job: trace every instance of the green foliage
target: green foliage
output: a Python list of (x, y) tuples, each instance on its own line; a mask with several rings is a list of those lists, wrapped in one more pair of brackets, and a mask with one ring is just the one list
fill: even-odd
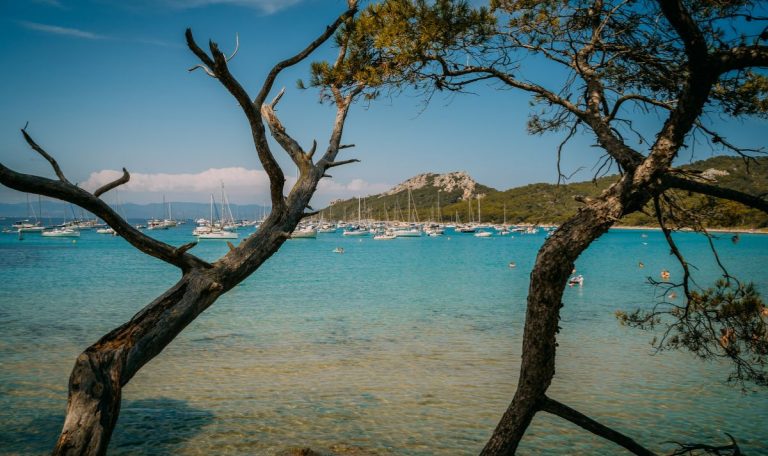
[(366, 94), (369, 99), (377, 97), (381, 89), (396, 90), (412, 87), (418, 89), (431, 86), (431, 82), (422, 78), (421, 71), (428, 61), (436, 57), (446, 58), (456, 51), (482, 45), (495, 31), (495, 19), (486, 8), (473, 9), (466, 1), (389, 0), (370, 4), (354, 21), (347, 22), (336, 36), (336, 44), (346, 55), (343, 64), (334, 67), (326, 62), (315, 62), (312, 66), (310, 85), (316, 87), (329, 87), (333, 85), (347, 87), (362, 84), (368, 88)]
[(711, 97), (719, 102), (725, 112), (730, 115), (735, 116), (748, 115), (760, 117), (764, 117), (768, 116), (768, 78), (763, 74), (759, 74), (752, 71), (744, 71), (741, 77), (724, 79), (714, 87)]
[(660, 339), (654, 339), (653, 344), (658, 350), (687, 350), (702, 359), (725, 358), (730, 361), (733, 368), (728, 380), (744, 383), (750, 382), (760, 386), (768, 386), (768, 373), (765, 368), (768, 363), (768, 309), (753, 284), (742, 285), (733, 280), (721, 279), (712, 287), (701, 291), (692, 291), (685, 307), (664, 303), (649, 310), (637, 310), (629, 314), (620, 311), (615, 314), (623, 325), (652, 330), (661, 326), (665, 331)]

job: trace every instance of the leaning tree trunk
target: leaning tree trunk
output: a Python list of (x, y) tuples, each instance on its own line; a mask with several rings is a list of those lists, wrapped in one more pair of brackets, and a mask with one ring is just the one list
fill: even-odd
[(191, 321), (215, 301), (224, 289), (215, 276), (215, 270), (201, 271), (197, 270), (184, 275), (178, 283), (150, 304), (128, 322), (110, 332), (83, 352), (77, 359), (69, 380), (69, 394), (66, 419), (53, 453), (57, 455), (100, 455), (105, 453), (119, 414), (122, 388), (142, 366), (163, 350)]
[[(632, 187), (631, 179), (626, 177), (606, 191), (599, 199), (592, 202), (563, 224), (548, 238), (538, 253), (536, 262), (531, 273), (523, 338), (521, 368), (516, 392), (512, 401), (480, 455), (509, 455), (514, 454), (524, 434), (536, 413), (542, 409), (546, 401), (546, 392), (555, 374), (556, 336), (559, 330), (558, 326), (563, 293), (576, 260), (589, 245), (603, 234), (627, 211), (642, 207), (648, 199), (646, 192), (626, 191)], [(619, 195), (629, 195), (623, 199)]]
[[(99, 198), (104, 193), (129, 181), (131, 175), (124, 169), (123, 176), (91, 193), (70, 182), (54, 158), (35, 142), (24, 128), (22, 132), (30, 147), (48, 161), (56, 174), (57, 180), (17, 172), (0, 164), (0, 183), (20, 191), (36, 193), (76, 204), (98, 216), (138, 250), (180, 268), (183, 274), (176, 284), (124, 324), (107, 334), (78, 357), (70, 377), (67, 411), (62, 431), (53, 451), (53, 455), (105, 455), (119, 415), (122, 389), (140, 368), (156, 356), (190, 323), (222, 295), (253, 273), (285, 242), (302, 218), (313, 214), (305, 212), (320, 180), (325, 177), (328, 169), (357, 161), (356, 159), (336, 160), (339, 150), (353, 146), (341, 144), (343, 127), (351, 104), (364, 88), (362, 82), (350, 90), (334, 82), (327, 87), (333, 93), (337, 111), (327, 150), (317, 162), (313, 160), (317, 142), (307, 152), (287, 133), (273, 110), (283, 94), (282, 90), (270, 104), (265, 101), (281, 71), (302, 61), (329, 39), (342, 24), (357, 13), (357, 0), (347, 0), (349, 8), (303, 50), (273, 67), (255, 99), (251, 98), (229, 70), (227, 62), (233, 58), (237, 49), (227, 58), (211, 40), (209, 55), (198, 46), (188, 28), (186, 33), (187, 45), (202, 62), (189, 71), (201, 68), (210, 76), (218, 80), (236, 99), (247, 117), (258, 157), (269, 178), (272, 211), (257, 233), (243, 240), (238, 246), (228, 243), (230, 251), (213, 265), (188, 253), (195, 243), (175, 247), (152, 238), (136, 229)], [(267, 141), (265, 121), (276, 140), (299, 168), (299, 177), (288, 196), (284, 196), (285, 177)], [(345, 46), (332, 67), (343, 65), (347, 56)]]

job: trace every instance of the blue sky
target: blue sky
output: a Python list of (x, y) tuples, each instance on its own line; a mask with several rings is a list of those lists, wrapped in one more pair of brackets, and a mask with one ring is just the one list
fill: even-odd
[[(225, 50), (232, 50), (237, 32), (241, 47), (230, 68), (253, 96), (272, 64), (300, 50), (346, 7), (343, 0), (142, 0), (127, 2), (116, 0), (40, 0), (0, 2), (0, 54), (5, 62), (0, 90), (0, 161), (15, 170), (51, 176), (48, 165), (26, 146), (18, 130), (28, 121), (32, 136), (58, 160), (71, 181), (95, 183), (109, 178), (123, 166), (133, 173), (135, 179), (121, 191), (121, 200), (142, 203), (162, 201), (206, 201), (223, 180), (231, 200), (238, 203), (266, 203), (265, 179), (253, 148), (245, 118), (229, 94), (216, 81), (200, 72), (187, 72), (197, 61), (184, 45), (184, 29), (191, 26), (199, 43), (204, 44), (211, 37)], [(478, 182), (501, 189), (537, 182), (556, 181), (555, 152), (560, 136), (531, 137), (525, 133), (525, 120), (530, 109), (527, 95), (476, 85), (474, 94), (446, 97), (436, 96), (424, 111), (421, 98), (406, 95), (352, 108), (343, 141), (358, 146), (343, 152), (343, 158), (359, 158), (363, 162), (333, 169), (333, 179), (324, 181), (313, 203), (320, 207), (333, 198), (377, 193), (421, 172), (468, 171)], [(333, 107), (319, 104), (316, 91), (296, 89), (296, 80), (307, 76), (308, 62), (284, 73), (275, 86), (288, 89), (277, 112), (289, 131), (305, 146), (316, 138), (321, 146), (327, 142), (334, 114)], [(563, 163), (566, 173), (585, 166), (574, 180), (588, 180), (601, 154), (587, 137), (580, 137), (570, 147)], [(750, 121), (726, 128), (730, 139), (744, 139), (749, 146), (758, 146), (765, 122)], [(25, 202), (24, 195), (0, 186), (0, 202)], [(296, 171), (280, 148), (274, 147), (288, 176)], [(332, 55), (333, 49), (328, 45), (316, 58)], [(713, 153), (700, 147), (697, 152), (700, 159)]]

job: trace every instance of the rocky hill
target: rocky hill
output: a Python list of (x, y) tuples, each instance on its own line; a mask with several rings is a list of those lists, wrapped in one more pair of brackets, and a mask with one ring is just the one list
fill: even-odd
[(403, 182), (384, 193), (361, 198), (358, 205), (358, 199), (352, 199), (337, 201), (323, 211), (326, 218), (353, 220), (357, 220), (359, 205), (361, 218), (373, 218), (383, 220), (409, 220), (408, 212), (409, 204), (411, 208), (410, 220), (424, 221), (437, 218), (439, 199), (439, 207), (444, 207), (458, 202), (485, 196), (498, 190), (477, 183), (465, 172), (454, 172), (445, 174), (426, 173), (418, 175)]
[[(502, 222), (506, 213), (508, 223), (560, 223), (576, 212), (581, 205), (573, 199), (575, 195), (595, 196), (616, 180), (618, 176), (608, 176), (592, 181), (559, 185), (540, 183), (499, 191), (475, 182), (465, 171), (445, 174), (420, 174), (381, 194), (369, 196), (360, 200), (361, 216), (366, 218), (407, 220), (408, 190), (411, 191), (412, 220), (437, 220), (438, 201), (443, 220), (477, 220), (477, 198), (480, 197), (482, 222)], [(768, 194), (768, 157), (758, 158), (747, 167), (743, 160), (737, 157), (719, 156), (690, 164), (683, 167), (723, 186), (757, 195)], [(738, 204), (709, 198), (677, 193), (683, 204), (708, 214), (708, 226), (713, 227), (744, 227), (755, 228), (768, 227), (768, 216), (759, 211), (748, 209)], [(358, 215), (358, 199), (339, 201), (323, 210), (325, 218), (356, 220)], [(646, 214), (638, 213), (625, 218), (620, 223), (626, 225), (654, 225), (656, 220)]]

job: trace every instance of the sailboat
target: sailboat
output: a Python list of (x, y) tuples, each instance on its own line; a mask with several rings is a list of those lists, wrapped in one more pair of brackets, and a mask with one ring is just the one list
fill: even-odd
[[(401, 228), (393, 231), (392, 235), (393, 234), (397, 237), (422, 237), (422, 232), (418, 226), (414, 226), (414, 223), (411, 219), (411, 206), (412, 196), (410, 186), (408, 189), (408, 228)], [(418, 217), (416, 217), (416, 222), (418, 222)]]
[(506, 235), (510, 234), (507, 223), (506, 218), (506, 203), (504, 203), (503, 210), (503, 222), (501, 230), (498, 231), (498, 234), (503, 236)]
[[(43, 231), (41, 234), (46, 237), (80, 237), (80, 231), (73, 228), (73, 225), (69, 224), (64, 220), (63, 225), (54, 228), (50, 230)], [(66, 209), (65, 211), (65, 218), (66, 220)]]
[(349, 227), (343, 230), (343, 236), (367, 236), (371, 233), (362, 227), (361, 210), (361, 200), (358, 196), (358, 225), (355, 227)]
[(318, 230), (314, 228), (315, 227), (311, 226), (298, 226), (291, 234), (290, 239), (301, 239), (301, 238), (305, 239), (309, 238), (314, 239), (317, 237)]
[(477, 230), (472, 220), (471, 196), (467, 198), (468, 208), (468, 223), (461, 225), (457, 225), (455, 232), (460, 233), (473, 233)]
[(485, 228), (487, 227), (481, 224), (480, 200), (480, 195), (477, 195), (478, 213), (478, 221), (476, 227), (478, 230), (474, 235), (475, 237), (484, 238), (491, 237), (493, 233), (480, 228)]
[(41, 234), (46, 237), (80, 237), (80, 232), (71, 228), (65, 227), (58, 227), (50, 230), (44, 231)]
[(442, 226), (442, 218), (440, 204), (440, 195), (441, 191), (439, 189), (437, 192), (437, 222), (431, 224), (427, 230), (424, 230), (428, 236), (433, 237), (441, 236), (444, 234), (444, 230)]
[[(193, 232), (194, 236), (201, 240), (206, 239), (210, 240), (221, 239), (237, 239), (239, 235), (237, 232), (229, 231), (222, 228), (225, 226), (225, 220), (222, 218), (218, 223), (214, 222), (215, 218), (214, 217), (215, 203), (213, 195), (211, 193), (210, 204), (210, 220), (208, 224), (196, 227)], [(222, 186), (222, 194), (223, 192), (223, 184)]]
[[(45, 228), (41, 224), (30, 202), (29, 195), (27, 193), (27, 218), (16, 222), (12, 224), (11, 228), (15, 231), (22, 233), (41, 233)], [(39, 201), (39, 208), (41, 209), (40, 197), (38, 195)], [(30, 213), (32, 214), (33, 222), (30, 219)]]
[(320, 224), (316, 231), (319, 233), (335, 233), (337, 228), (336, 227), (333, 223), (331, 223), (325, 222), (321, 212)]

